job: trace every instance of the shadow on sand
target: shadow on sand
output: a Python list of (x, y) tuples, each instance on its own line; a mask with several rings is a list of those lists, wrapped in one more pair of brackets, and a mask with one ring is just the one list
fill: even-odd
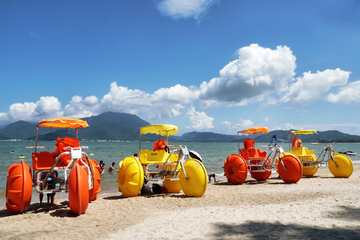
[(317, 227), (304, 226), (296, 224), (287, 224), (285, 225), (278, 222), (277, 223), (257, 222), (250, 221), (243, 224), (235, 225), (219, 223), (214, 226), (217, 230), (213, 237), (221, 239), (253, 239), (257, 240), (272, 239), (355, 239), (360, 239), (360, 228), (354, 229), (349, 229), (339, 228), (335, 226), (329, 229)]
[[(357, 227), (341, 228), (333, 224), (331, 228), (326, 228), (314, 226), (304, 226), (297, 224), (283, 224), (279, 222), (272, 223), (266, 222), (261, 222), (247, 221), (246, 223), (237, 225), (221, 223), (214, 224), (214, 226), (217, 230), (213, 237), (221, 239), (237, 238), (242, 239), (296, 239), (360, 239), (360, 223)], [(328, 218), (342, 219), (346, 221), (360, 221), (360, 209), (343, 206), (339, 206), (339, 210), (329, 212)]]

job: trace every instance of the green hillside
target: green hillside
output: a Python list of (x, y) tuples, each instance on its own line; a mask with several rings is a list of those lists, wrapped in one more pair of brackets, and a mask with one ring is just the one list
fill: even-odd
[(186, 141), (205, 142), (230, 142), (238, 139), (236, 135), (227, 135), (209, 132), (199, 132), (193, 131), (195, 132), (191, 132), (183, 134), (180, 138), (181, 141)]
[(2, 129), (0, 129), (0, 134), (2, 134), (2, 135), (12, 139), (24, 139), (36, 133), (36, 125), (25, 121), (19, 121), (12, 123)]
[(6, 140), (10, 139), (7, 135), (0, 133), (0, 140)]
[[(302, 142), (324, 142), (322, 143), (331, 142), (360, 142), (360, 136), (347, 134), (334, 130), (330, 130), (332, 131), (319, 131), (315, 134), (303, 135), (301, 135), (301, 138)], [(259, 142), (270, 142), (273, 135), (276, 135), (277, 139), (277, 141), (279, 141), (283, 140), (288, 141), (288, 133), (292, 130), (283, 131), (285, 130), (276, 130), (278, 131), (273, 131), (262, 135), (258, 137), (256, 137), (256, 141)], [(291, 137), (290, 142), (294, 136), (294, 135), (289, 136)]]
[[(140, 127), (146, 126), (151, 124), (134, 115), (123, 113), (118, 113), (108, 112), (99, 115), (86, 118), (83, 118), (83, 120), (87, 121), (90, 127), (82, 129), (79, 129), (79, 139), (84, 140), (128, 140), (133, 141), (139, 140)], [(56, 140), (57, 136), (63, 137), (67, 135), (64, 129), (59, 129), (53, 132), (40, 136), (39, 135), (39, 140), (49, 141)], [(68, 130), (70, 135), (67, 136), (75, 136), (75, 130)], [(34, 140), (34, 137), (30, 138)]]
[[(90, 127), (83, 129), (79, 129), (79, 139), (84, 140), (122, 140), (139, 141), (139, 136), (140, 128), (151, 124), (135, 115), (124, 113), (105, 112), (97, 116), (88, 117), (83, 119), (89, 123)], [(0, 140), (15, 139), (23, 139), (34, 140), (36, 133), (36, 124), (23, 121), (18, 121), (0, 129)], [(185, 133), (181, 136), (169, 136), (170, 142), (238, 142), (237, 135), (230, 135), (208, 132), (194, 132)], [(301, 136), (303, 142), (360, 142), (360, 136), (347, 134), (333, 130), (331, 131), (320, 131), (316, 134), (306, 135)], [(54, 141), (58, 137), (64, 137), (66, 136), (75, 137), (75, 130), (69, 129), (67, 133), (65, 129), (61, 129), (39, 128), (39, 141)], [(255, 138), (257, 142), (261, 142), (268, 143), (275, 134), (278, 142), (287, 142), (289, 130), (277, 130), (264, 134), (256, 134)], [(141, 138), (145, 141), (152, 141), (157, 140), (159, 136), (152, 134), (147, 134)], [(249, 134), (241, 135), (239, 139), (249, 138)]]
[(83, 118), (81, 119), (87, 121), (90, 126), (90, 127), (99, 126), (98, 124), (101, 124), (111, 122), (117, 122), (123, 124), (121, 125), (126, 125), (131, 127), (138, 128), (149, 125), (151, 124), (135, 115), (124, 113), (105, 112), (97, 116), (87, 117), (88, 118)]

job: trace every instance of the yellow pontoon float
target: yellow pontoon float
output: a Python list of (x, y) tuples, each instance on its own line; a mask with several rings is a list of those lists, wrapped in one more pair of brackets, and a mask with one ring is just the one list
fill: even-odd
[[(138, 195), (143, 186), (144, 181), (157, 181), (162, 180), (164, 185), (169, 192), (174, 193), (179, 193), (182, 189), (185, 195), (190, 196), (201, 197), (205, 192), (207, 188), (207, 175), (206, 170), (200, 159), (196, 159), (192, 153), (183, 145), (167, 145), (168, 137), (174, 134), (178, 131), (178, 127), (171, 125), (151, 125), (140, 128), (139, 158), (132, 156), (126, 158), (119, 163), (118, 177), (119, 191), (126, 197), (133, 197)], [(154, 150), (145, 149), (141, 150), (141, 136), (148, 133), (162, 136), (166, 136), (166, 139), (160, 139), (154, 143)]]
[[(324, 145), (325, 147), (321, 152), (318, 157), (314, 154), (314, 150), (309, 150), (305, 147), (302, 146), (301, 135), (315, 134), (317, 130), (299, 130), (295, 131), (292, 131), (288, 133), (289, 139), (289, 149), (292, 152), (285, 152), (287, 153), (296, 155), (300, 160), (303, 166), (303, 176), (313, 176), (321, 165), (322, 163), (326, 163), (331, 173), (336, 177), (342, 177), (346, 178), (350, 177), (353, 171), (353, 165), (351, 159), (345, 155), (340, 153), (334, 153), (334, 151), (330, 144), (324, 143), (310, 143), (313, 145)], [(293, 135), (295, 136), (290, 140)]]
[[(284, 182), (291, 183), (295, 183), (300, 180), (302, 172), (302, 167), (300, 162), (296, 156), (292, 154), (290, 155), (284, 152), (281, 146), (272, 146), (260, 147), (263, 148), (269, 148), (271, 152), (267, 155), (266, 151), (261, 152), (260, 149), (255, 148), (254, 134), (261, 133), (267, 133), (269, 130), (265, 127), (255, 127), (238, 132), (238, 144), (239, 154), (231, 154), (228, 158), (224, 160), (224, 173), (230, 183), (237, 184), (242, 184), (246, 179), (248, 170), (253, 178), (258, 181), (264, 181), (268, 179), (272, 172), (273, 168), (277, 168), (279, 175)], [(252, 134), (252, 138), (244, 139), (244, 148), (240, 148), (240, 140), (239, 133), (244, 134)]]

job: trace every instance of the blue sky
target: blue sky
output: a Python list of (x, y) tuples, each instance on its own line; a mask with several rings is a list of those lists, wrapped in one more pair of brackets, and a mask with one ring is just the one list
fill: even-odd
[(194, 131), (207, 131), (229, 134), (254, 126), (264, 126), (271, 130), (292, 129), (338, 130), (347, 133), (360, 135), (359, 107), (360, 95), (360, 1), (316, 0), (190, 0), (78, 1), (0, 1), (0, 127), (19, 120), (35, 122), (45, 118), (63, 117), (76, 118), (87, 117), (109, 111), (135, 114), (153, 124), (169, 123), (179, 126), (179, 134)]

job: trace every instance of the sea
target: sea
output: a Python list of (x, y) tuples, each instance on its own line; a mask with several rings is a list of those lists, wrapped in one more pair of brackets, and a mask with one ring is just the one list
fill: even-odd
[[(204, 165), (208, 173), (214, 172), (219, 180), (226, 179), (223, 175), (223, 170), (224, 160), (231, 154), (238, 153), (238, 142), (227, 143), (209, 142), (177, 142), (169, 144), (176, 145), (185, 145), (189, 150), (193, 150), (197, 152), (201, 155)], [(8, 168), (11, 164), (25, 161), (31, 168), (32, 164), (31, 156), (35, 149), (26, 147), (35, 145), (35, 141), (0, 141), (0, 207), (5, 207), (6, 199), (6, 185)], [(116, 163), (116, 169), (118, 169), (118, 163), (127, 157), (139, 152), (139, 142), (132, 142), (120, 141), (116, 142), (108, 141), (96, 141), (94, 142), (81, 142), (81, 146), (89, 146), (85, 151), (92, 159), (105, 162), (105, 168), (108, 169), (112, 162)], [(122, 194), (118, 192), (117, 173), (107, 173), (101, 174), (102, 180), (100, 185), (102, 190), (100, 194), (115, 193)], [(331, 145), (336, 152), (352, 151), (357, 154), (354, 156), (349, 156), (353, 163), (360, 163), (360, 143), (332, 143)], [(52, 152), (56, 142), (44, 141), (37, 144), (45, 148), (37, 149), (37, 152), (44, 151)], [(323, 145), (312, 145), (309, 143), (303, 143), (303, 146), (309, 149), (314, 149), (314, 153), (318, 156), (324, 147)], [(153, 149), (153, 143), (151, 142), (141, 142), (141, 149)], [(40, 201), (34, 187), (31, 202), (34, 203)], [(56, 199), (68, 199), (67, 193), (56, 193)], [(289, 151), (289, 143), (278, 143), (285, 151)], [(268, 146), (269, 143), (256, 143), (255, 147)], [(21, 155), (25, 157), (24, 159), (18, 159)], [(241, 142), (240, 147), (244, 147)], [(270, 151), (265, 149), (263, 151)]]

